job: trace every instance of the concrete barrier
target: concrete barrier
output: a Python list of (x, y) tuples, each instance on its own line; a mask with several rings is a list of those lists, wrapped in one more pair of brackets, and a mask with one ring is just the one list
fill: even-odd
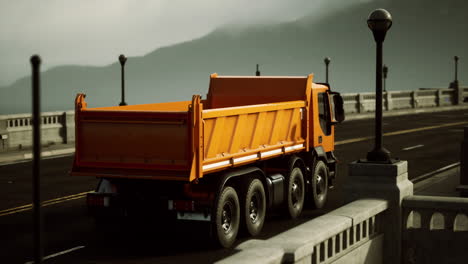
[[(384, 116), (395, 114), (396, 115), (444, 110), (451, 110), (453, 106), (457, 106), (463, 104), (463, 100), (457, 100), (459, 95), (465, 99), (468, 98), (468, 87), (461, 87), (458, 89), (440, 89), (430, 88), (413, 91), (391, 91), (384, 93), (384, 100), (383, 104), (385, 109)], [(32, 137), (31, 114), (15, 114), (13, 115), (0, 115), (0, 151), (15, 150), (32, 147)], [(74, 141), (75, 134), (74, 123), (74, 111), (67, 111), (63, 112), (46, 112), (42, 113), (42, 145), (54, 144), (69, 143)], [(343, 95), (344, 109), (348, 120), (364, 118), (373, 118), (375, 109), (375, 93), (348, 93)], [(467, 108), (468, 104), (464, 104)]]
[[(362, 199), (350, 203), (327, 214), (316, 218), (284, 232), (267, 240), (250, 240), (241, 244), (236, 248), (241, 251), (218, 262), (223, 264), (234, 263), (322, 263), (383, 263), (384, 224), (390, 224), (386, 222), (385, 213), (389, 206), (387, 200), (377, 199)], [(261, 256), (269, 256), (264, 258)]]

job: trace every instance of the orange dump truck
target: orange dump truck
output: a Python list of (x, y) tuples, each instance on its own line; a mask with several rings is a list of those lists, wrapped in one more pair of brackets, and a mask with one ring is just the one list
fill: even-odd
[(244, 229), (253, 236), (258, 234), (263, 226), (267, 210), (277, 209), (294, 218), (301, 214), (304, 204), (308, 203), (319, 209), (326, 201), (328, 188), (332, 186), (337, 170), (334, 148), (334, 125), (344, 119), (343, 102), (339, 93), (331, 92), (328, 85), (313, 83), (313, 74), (305, 77), (221, 76), (212, 73), (206, 101), (196, 94), (190, 101), (151, 104), (88, 108), (82, 93), (77, 95), (75, 108), (76, 130), (76, 153), (71, 175), (99, 177), (100, 182), (96, 191), (88, 195), (88, 206), (95, 217), (105, 217), (109, 214), (137, 212), (133, 207), (152, 208), (154, 214), (182, 220), (205, 221), (211, 225), (214, 239), (225, 247), (231, 246), (235, 240), (239, 229)]

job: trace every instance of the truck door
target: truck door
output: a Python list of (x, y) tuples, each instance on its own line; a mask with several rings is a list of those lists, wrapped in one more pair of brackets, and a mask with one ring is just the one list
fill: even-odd
[(329, 98), (328, 93), (324, 91), (317, 94), (318, 104), (318, 117), (321, 131), (318, 134), (318, 145), (321, 145), (324, 149), (325, 152), (331, 151), (333, 150), (334, 140), (333, 136), (334, 131), (331, 120), (331, 115), (330, 110), (331, 110)]

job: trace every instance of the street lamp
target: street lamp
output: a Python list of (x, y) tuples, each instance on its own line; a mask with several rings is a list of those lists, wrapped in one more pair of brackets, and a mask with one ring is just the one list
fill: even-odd
[(328, 57), (327, 56), (324, 60), (326, 67), (326, 82), (328, 85), (329, 81), (329, 65), (331, 61), (332, 60)]
[(376, 54), (376, 87), (375, 122), (375, 146), (373, 150), (367, 154), (367, 161), (388, 163), (391, 162), (390, 156), (390, 152), (384, 148), (382, 144), (383, 140), (382, 125), (382, 75), (383, 71), (382, 66), (382, 47), (387, 31), (392, 25), (392, 18), (390, 13), (384, 9), (375, 9), (369, 16), (367, 22), (368, 26), (372, 32), (377, 45)]
[(127, 59), (122, 53), (118, 58), (121, 65), (121, 103), (118, 105), (123, 106), (127, 105), (125, 101), (125, 88), (124, 70), (124, 66), (127, 60)]
[(32, 66), (32, 92), (33, 114), (32, 122), (33, 130), (33, 162), (32, 166), (33, 170), (33, 208), (34, 228), (33, 226), (34, 234), (33, 238), (34, 240), (34, 263), (42, 263), (43, 257), (43, 217), (41, 209), (41, 205), (40, 172), (41, 168), (40, 164), (41, 156), (41, 125), (40, 102), (40, 69), (41, 59), (37, 54), (29, 58)]
[(386, 82), (388, 71), (388, 67), (385, 65), (383, 65), (383, 91), (386, 92), (387, 92), (386, 89)]
[(459, 58), (458, 56), (454, 56), (455, 64), (455, 80), (454, 82), (457, 87), (458, 85), (458, 76), (457, 78), (458, 72), (458, 62)]
[(259, 65), (260, 64), (256, 64), (256, 76), (260, 76)]

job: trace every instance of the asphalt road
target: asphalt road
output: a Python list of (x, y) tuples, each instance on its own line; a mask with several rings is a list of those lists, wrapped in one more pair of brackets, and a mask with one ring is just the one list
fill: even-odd
[[(130, 223), (126, 229), (104, 233), (98, 231), (92, 219), (88, 216), (84, 199), (75, 199), (44, 207), (45, 256), (75, 248), (75, 251), (49, 259), (45, 263), (210, 263), (235, 253), (235, 249), (221, 249), (214, 247), (209, 243), (206, 226), (192, 222), (164, 226), (141, 222)], [(385, 133), (399, 132), (403, 133), (384, 137), (384, 146), (391, 151), (392, 156), (408, 161), (410, 179), (459, 161), (460, 145), (463, 134), (463, 127), (468, 124), (437, 127), (446, 124), (468, 121), (468, 110), (461, 111), (434, 113), (385, 118), (383, 128)], [(286, 219), (278, 215), (269, 216), (259, 239), (268, 238), (326, 212), (338, 207), (342, 204), (342, 187), (346, 181), (348, 163), (365, 157), (373, 146), (372, 136), (374, 132), (374, 120), (358, 120), (341, 123), (336, 130), (336, 155), (340, 162), (338, 178), (335, 188), (331, 190), (326, 208), (321, 210), (305, 210), (302, 216), (295, 220)], [(20, 213), (0, 216), (0, 263), (24, 263), (32, 260), (32, 212), (28, 210)], [(92, 190), (97, 183), (96, 179), (84, 177), (72, 177), (68, 176), (73, 157), (54, 158), (42, 161), (42, 183), (43, 201)], [(0, 166), (0, 211), (31, 203), (32, 190), (31, 175), (31, 162)], [(238, 244), (249, 238), (244, 236), (238, 239)], [(355, 143), (343, 142), (355, 138)], [(415, 131), (406, 131), (420, 128)]]

